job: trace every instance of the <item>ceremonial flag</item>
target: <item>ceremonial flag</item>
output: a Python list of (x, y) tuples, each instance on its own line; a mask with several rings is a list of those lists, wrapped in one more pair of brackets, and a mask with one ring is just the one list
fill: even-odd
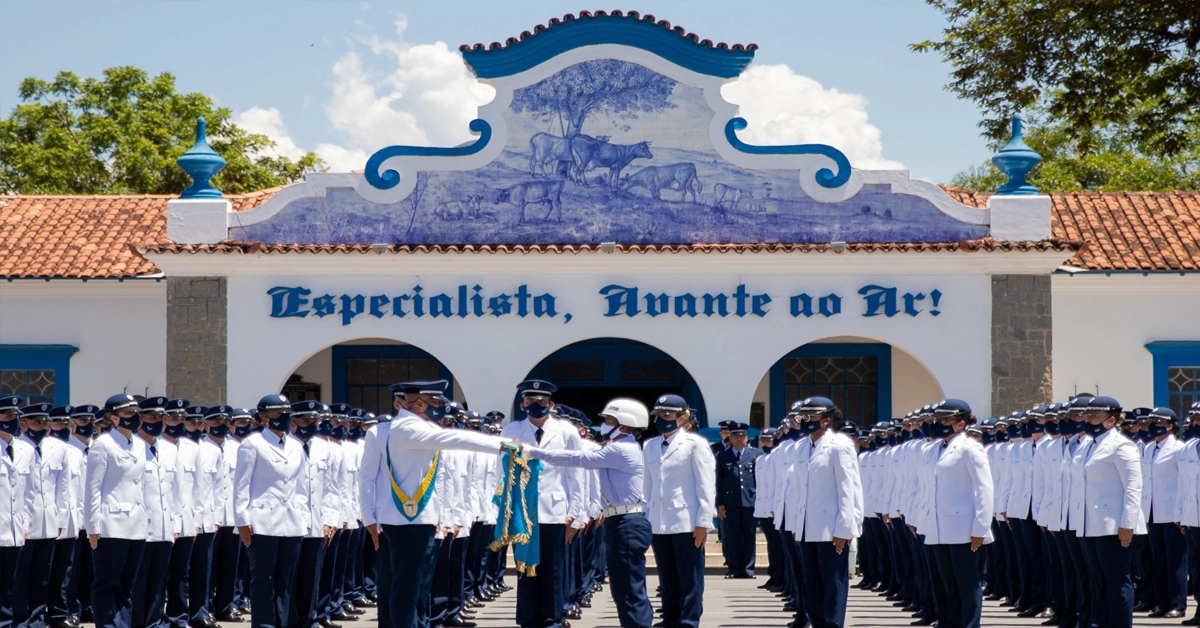
[(499, 514), (494, 534), (494, 541), (490, 547), (494, 552), (507, 545), (512, 545), (515, 563), (520, 574), (536, 577), (536, 568), (540, 560), (538, 529), (538, 478), (543, 462), (526, 457), (524, 450), (510, 450), (504, 452), (501, 459), (501, 484), (497, 487), (493, 502), (498, 506)]

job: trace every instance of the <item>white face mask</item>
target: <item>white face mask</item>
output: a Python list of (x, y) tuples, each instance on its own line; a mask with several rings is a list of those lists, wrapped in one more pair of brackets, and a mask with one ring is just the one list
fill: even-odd
[(601, 432), (601, 436), (607, 441), (612, 439), (619, 431), (621, 425), (606, 425), (607, 430)]

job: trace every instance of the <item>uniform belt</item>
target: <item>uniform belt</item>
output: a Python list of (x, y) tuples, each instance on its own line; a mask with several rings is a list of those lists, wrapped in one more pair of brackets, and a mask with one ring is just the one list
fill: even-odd
[(634, 513), (640, 513), (644, 511), (642, 504), (635, 504), (633, 505), (625, 505), (606, 508), (602, 511), (602, 515), (607, 518), (608, 517)]

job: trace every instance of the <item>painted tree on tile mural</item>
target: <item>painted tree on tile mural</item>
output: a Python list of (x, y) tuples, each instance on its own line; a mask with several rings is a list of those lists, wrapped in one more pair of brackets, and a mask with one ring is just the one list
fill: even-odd
[(636, 119), (638, 113), (649, 113), (676, 107), (668, 100), (677, 82), (669, 78), (639, 65), (619, 60), (603, 59), (579, 63), (533, 85), (516, 91), (511, 106), (513, 111), (530, 113), (540, 120), (558, 123), (560, 136), (567, 138), (580, 134), (588, 117), (594, 114)]

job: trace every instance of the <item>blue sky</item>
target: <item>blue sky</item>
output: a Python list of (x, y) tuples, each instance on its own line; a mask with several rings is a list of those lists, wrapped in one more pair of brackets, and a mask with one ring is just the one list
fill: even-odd
[(785, 65), (791, 70), (771, 74), (791, 81), (791, 89), (759, 107), (761, 115), (804, 116), (812, 103), (797, 104), (797, 100), (821, 101), (824, 112), (849, 107), (857, 114), (835, 123), (865, 128), (863, 154), (876, 154), (878, 163), (901, 163), (916, 177), (942, 182), (991, 155), (979, 133), (977, 108), (943, 90), (950, 68), (936, 56), (911, 53), (907, 45), (938, 36), (946, 24), (942, 15), (918, 0), (775, 1), (649, 0), (597, 6), (553, 1), (242, 0), (64, 1), (5, 0), (0, 17), (0, 110), (6, 116), (17, 103), (17, 85), (26, 76), (50, 79), (61, 69), (92, 77), (115, 65), (135, 65), (154, 73), (168, 71), (176, 75), (179, 90), (203, 92), (243, 117), (249, 125), (283, 140), (281, 150), (341, 150), (341, 161), (354, 164), (361, 155), (396, 141), (443, 143), (466, 138), (457, 119), (429, 103), (441, 85), (456, 86), (439, 97), (466, 102), (479, 96), (453, 58), (459, 44), (501, 41), (555, 17), (587, 9), (634, 9), (672, 22), (713, 41), (759, 44), (753, 67)]

